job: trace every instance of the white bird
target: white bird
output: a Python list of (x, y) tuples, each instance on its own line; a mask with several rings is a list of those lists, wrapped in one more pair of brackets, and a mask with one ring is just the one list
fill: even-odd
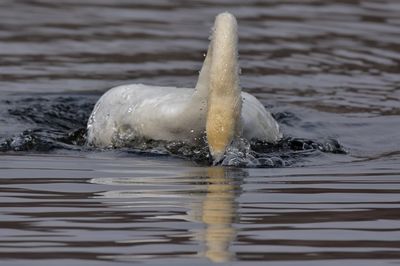
[(170, 87), (150, 86), (139, 84), (124, 85), (112, 88), (101, 97), (96, 104), (88, 121), (87, 130), (87, 144), (101, 148), (122, 146), (125, 140), (126, 144), (135, 139), (146, 139), (170, 141), (181, 141), (191, 144), (197, 144), (205, 135), (210, 152), (215, 164), (222, 160), (227, 149), (235, 138), (254, 139), (274, 143), (282, 138), (278, 123), (257, 99), (248, 93), (242, 92), (239, 83), (239, 73), (237, 45), (238, 41), (236, 18), (231, 14), (226, 12), (220, 14), (216, 17), (209, 47), (195, 89)]

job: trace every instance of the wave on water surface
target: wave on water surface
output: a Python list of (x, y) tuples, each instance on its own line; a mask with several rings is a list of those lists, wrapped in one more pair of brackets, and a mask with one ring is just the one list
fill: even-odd
[[(0, 152), (18, 152), (85, 151), (93, 150), (95, 148), (87, 146), (85, 136), (87, 119), (97, 99), (97, 95), (56, 95), (58, 96), (32, 97), (9, 99), (2, 102), (6, 109), (1, 111), (8, 113), (6, 117), (14, 119), (21, 123), (27, 124), (25, 129), (10, 136), (0, 136)], [(274, 145), (267, 143), (253, 141), (249, 142), (242, 139), (236, 141), (231, 146), (221, 164), (226, 166), (249, 167), (281, 167), (288, 166), (298, 163), (311, 156), (317, 156), (322, 153), (345, 153), (344, 149), (337, 140), (332, 139), (324, 140), (315, 140), (285, 136), (281, 141)], [(201, 164), (209, 164), (210, 160), (207, 146), (205, 141), (201, 145), (193, 146), (177, 141), (170, 142), (138, 139), (131, 140), (121, 139), (118, 144), (119, 150), (131, 154), (143, 154), (155, 156), (161, 156), (170, 155), (191, 160)], [(275, 113), (278, 123), (290, 123), (292, 119), (297, 119), (292, 113)]]

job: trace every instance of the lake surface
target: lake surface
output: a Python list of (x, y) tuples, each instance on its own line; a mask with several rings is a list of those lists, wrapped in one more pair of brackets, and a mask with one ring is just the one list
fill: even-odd
[[(352, 0), (254, 1), (180, 1), (166, 0), (144, 1), (67, 0), (58, 2), (49, 0), (2, 0), (0, 6), (0, 265), (206, 265), (214, 263), (243, 265), (399, 265), (400, 256), (400, 2), (394, 0), (382, 1)], [(140, 149), (97, 150), (85, 146), (85, 125), (95, 102), (111, 86), (132, 83), (186, 87), (194, 87), (208, 44), (208, 37), (215, 15), (227, 10), (236, 15), (239, 23), (241, 78), (242, 87), (259, 98), (278, 120), (285, 138), (278, 146), (254, 147), (252, 152), (258, 156), (257, 164), (242, 163), (237, 166), (212, 167), (178, 145)]]

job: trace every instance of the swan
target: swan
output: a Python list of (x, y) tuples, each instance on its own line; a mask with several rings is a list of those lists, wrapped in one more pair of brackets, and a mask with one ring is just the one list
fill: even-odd
[(238, 46), (237, 25), (236, 18), (227, 11), (216, 16), (207, 53), (196, 84), (195, 88), (184, 88), (153, 86), (139, 84), (123, 85), (112, 88), (99, 98), (89, 118), (87, 126), (87, 141), (88, 145), (101, 148), (116, 147), (135, 139), (145, 139), (169, 141), (182, 141), (186, 143), (195, 145), (205, 138), (208, 144), (209, 152), (215, 164), (222, 161), (226, 151), (235, 139), (242, 138), (249, 140), (255, 139), (271, 143), (279, 141), (282, 137), (278, 124), (271, 115), (255, 97), (242, 91), (239, 83)]

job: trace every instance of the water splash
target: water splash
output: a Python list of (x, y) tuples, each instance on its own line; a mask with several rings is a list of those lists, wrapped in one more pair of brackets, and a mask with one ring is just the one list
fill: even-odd
[[(10, 136), (0, 137), (0, 152), (24, 152), (82, 151), (96, 148), (86, 146), (86, 124), (97, 97), (73, 95), (71, 96), (58, 96), (43, 98), (20, 98), (13, 101), (8, 100), (6, 104), (9, 117), (29, 125), (28, 129)], [(322, 141), (290, 137), (285, 137), (280, 142), (273, 144), (257, 141), (248, 141), (244, 139), (237, 139), (229, 148), (220, 164), (224, 166), (245, 167), (287, 167), (303, 161), (311, 156), (317, 156), (322, 153), (345, 153), (344, 149), (334, 138)], [(114, 147), (128, 155), (133, 153), (160, 156), (168, 155), (193, 161), (201, 165), (208, 165), (212, 163), (205, 137), (196, 145), (192, 145), (179, 141), (168, 142), (134, 138), (130, 136), (122, 136), (114, 142)], [(283, 123), (288, 124), (300, 118), (285, 114)], [(283, 115), (277, 114), (278, 118)]]
[(253, 167), (273, 168), (290, 166), (301, 161), (305, 158), (313, 155), (317, 155), (322, 152), (345, 154), (346, 152), (344, 148), (337, 141), (332, 139), (321, 142), (299, 138), (285, 137), (282, 140), (275, 144), (258, 141), (247, 142), (249, 141), (242, 139), (236, 140), (234, 144), (229, 148), (224, 159), (221, 164), (225, 166), (248, 167)]
[(0, 136), (0, 151), (6, 152), (11, 151), (32, 151), (47, 152), (60, 149), (73, 150), (81, 150), (85, 142), (86, 122), (96, 99), (92, 94), (84, 97), (80, 95), (66, 95), (62, 96), (31, 97), (12, 99), (3, 102), (6, 123), (12, 124), (12, 120), (28, 128), (20, 132), (16, 132), (12, 135)]

